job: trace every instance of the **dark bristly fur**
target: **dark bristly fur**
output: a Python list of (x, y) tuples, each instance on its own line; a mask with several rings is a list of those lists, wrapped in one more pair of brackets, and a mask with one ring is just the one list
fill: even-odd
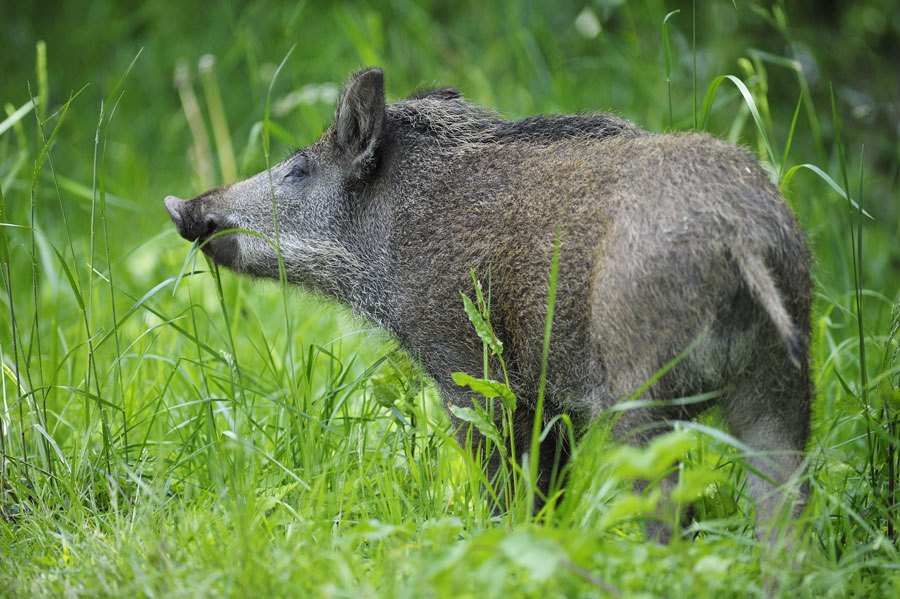
[[(749, 458), (752, 467), (786, 491), (777, 494), (764, 478), (752, 475), (750, 485), (762, 522), (770, 521), (781, 499), (795, 497), (786, 483), (799, 468), (808, 433), (811, 387), (807, 338), (810, 325), (811, 286), (806, 245), (791, 212), (758, 163), (747, 152), (704, 134), (653, 135), (613, 115), (538, 116), (512, 122), (463, 100), (454, 89), (435, 90), (386, 106), (381, 71), (373, 68), (354, 75), (344, 87), (333, 126), (313, 145), (253, 178), (208, 192), (188, 203), (169, 197), (165, 202), (181, 234), (191, 240), (231, 226), (273, 236), (272, 193), (277, 207), (287, 279), (347, 303), (388, 330), (423, 364), (449, 402), (465, 405), (470, 400), (450, 379), (452, 371), (481, 372), (483, 347), (463, 312), (458, 293), (471, 293), (470, 270), (492, 284), (492, 321), (506, 346), (511, 382), (522, 403), (516, 413), (516, 448), (528, 448), (539, 378), (550, 265), (557, 228), (562, 228), (557, 306), (549, 362), (545, 418), (566, 412), (580, 428), (640, 387), (696, 340), (696, 348), (645, 392), (644, 399), (669, 399), (728, 389), (717, 401), (734, 436), (760, 453)], [(274, 246), (256, 237), (234, 234), (213, 239), (204, 248), (216, 261), (241, 273), (277, 279), (279, 272)], [(615, 432), (628, 442), (643, 443), (675, 419), (691, 418), (707, 404), (629, 409), (619, 419)], [(557, 440), (549, 438), (541, 455), (541, 485), (547, 486)]]

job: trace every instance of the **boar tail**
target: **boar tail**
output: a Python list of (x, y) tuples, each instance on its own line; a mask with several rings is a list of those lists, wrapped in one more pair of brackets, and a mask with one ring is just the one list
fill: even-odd
[(736, 259), (742, 276), (752, 295), (765, 310), (780, 336), (786, 348), (791, 361), (797, 369), (801, 368), (807, 350), (808, 342), (806, 335), (799, 331), (794, 324), (782, 301), (782, 297), (769, 270), (760, 256), (752, 252), (736, 253)]

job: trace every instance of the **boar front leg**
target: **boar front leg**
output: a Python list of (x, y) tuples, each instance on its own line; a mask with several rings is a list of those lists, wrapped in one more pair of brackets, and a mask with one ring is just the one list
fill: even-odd
[[(570, 449), (565, 430), (559, 423), (554, 423), (539, 446), (539, 452), (534, 511), (536, 513), (544, 506), (551, 493), (561, 487), (563, 470), (570, 456)], [(459, 445), (465, 449), (471, 441), (471, 450), (481, 457), (485, 478), (495, 491), (496, 499), (493, 512), (502, 513), (508, 510), (511, 497), (507, 497), (499, 479), (503, 456), (498, 448), (492, 447), (489, 454), (485, 456), (484, 451), (489, 444), (486, 438), (477, 428), (462, 420), (452, 417)], [(536, 411), (521, 402), (512, 415), (512, 430), (502, 453), (509, 459), (513, 454), (517, 465), (507, 464), (507, 473), (515, 468), (527, 470), (528, 464), (525, 460), (531, 453), (531, 434)], [(498, 400), (496, 400), (493, 418), (496, 429), (500, 432), (504, 431), (503, 417)], [(472, 400), (460, 394), (452, 403), (461, 406), (472, 406)], [(520, 484), (524, 482), (522, 475), (515, 478)], [(519, 489), (511, 489), (515, 496)]]

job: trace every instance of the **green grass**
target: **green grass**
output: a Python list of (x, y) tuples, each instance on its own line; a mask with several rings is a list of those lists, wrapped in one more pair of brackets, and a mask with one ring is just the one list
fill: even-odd
[[(51, 20), (19, 2), (3, 24), (0, 144), (0, 595), (445, 597), (572, 596), (898, 596), (898, 434), (900, 406), (900, 207), (897, 203), (899, 156), (878, 106), (895, 98), (893, 67), (868, 44), (891, 43), (890, 1), (875, 0), (845, 11), (840, 19), (789, 13), (779, 4), (705, 3), (618, 2), (457, 6), (453, 3), (394, 0), (388, 8), (366, 3), (222, 6), (188, 2), (180, 15), (166, 2), (146, 2), (131, 13), (113, 3), (64, 3)], [(161, 205), (166, 193), (189, 197), (212, 185), (259, 171), (294, 146), (312, 142), (331, 117), (336, 85), (364, 63), (384, 66), (392, 99), (425, 85), (448, 84), (512, 117), (543, 112), (611, 109), (655, 131), (702, 127), (757, 151), (797, 214), (816, 257), (813, 356), (817, 392), (807, 478), (813, 493), (797, 537), (771, 548), (755, 541), (739, 452), (714, 415), (639, 452), (615, 448), (602, 422), (579, 443), (564, 500), (532, 518), (527, 484), (496, 517), (478, 460), (458, 446), (432, 386), (392, 341), (344, 309), (273, 283), (254, 282), (213, 270), (177, 236)], [(682, 468), (674, 502), (697, 501), (698, 520), (667, 547), (644, 539), (640, 523), (661, 498), (630, 492), (634, 476), (663, 474)], [(510, 469), (497, 485), (535, 474), (528, 464)], [(865, 56), (872, 80), (860, 74), (856, 56)]]

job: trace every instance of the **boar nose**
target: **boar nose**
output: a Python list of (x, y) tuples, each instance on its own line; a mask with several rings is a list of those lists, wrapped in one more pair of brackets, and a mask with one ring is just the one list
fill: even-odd
[(164, 200), (164, 205), (178, 232), (181, 236), (189, 241), (193, 241), (210, 236), (217, 230), (221, 228), (218, 217), (213, 213), (206, 213), (198, 200), (187, 201), (173, 196), (167, 196)]

